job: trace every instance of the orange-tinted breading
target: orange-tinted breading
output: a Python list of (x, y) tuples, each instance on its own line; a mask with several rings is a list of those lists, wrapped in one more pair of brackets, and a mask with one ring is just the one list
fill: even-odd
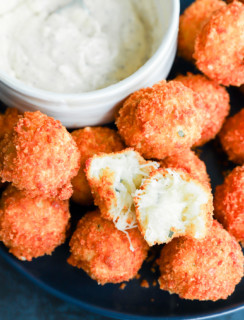
[(79, 203), (82, 205), (90, 205), (93, 203), (93, 199), (89, 185), (86, 178), (84, 170), (86, 160), (94, 155), (102, 152), (105, 153), (109, 153), (119, 151), (123, 149), (124, 147), (123, 143), (120, 137), (116, 131), (112, 129), (104, 127), (86, 127), (86, 128), (73, 131), (72, 136), (75, 141), (77, 145), (81, 155), (80, 162), (80, 169), (77, 176), (75, 176), (72, 180), (73, 191), (72, 198), (75, 202)]
[(179, 25), (178, 44), (178, 54), (187, 60), (192, 61), (193, 57), (195, 41), (196, 37), (201, 30), (204, 25), (209, 19), (213, 13), (226, 5), (222, 0), (196, 0), (187, 8), (180, 17)]
[(243, 262), (244, 264), (243, 254), (240, 246), (233, 236), (232, 236), (216, 221), (214, 221), (211, 229), (206, 237), (202, 241), (183, 237), (174, 239), (162, 249), (160, 258), (157, 260), (160, 270), (160, 274), (159, 280), (160, 288), (169, 292), (178, 294), (181, 298), (193, 300), (210, 300), (215, 301), (221, 299), (225, 299), (232, 294), (236, 286), (240, 281), (243, 275)]
[(190, 150), (186, 150), (179, 155), (175, 155), (170, 157), (168, 157), (163, 160), (159, 161), (162, 168), (165, 168), (180, 169), (188, 173), (194, 178), (205, 184), (205, 183), (209, 185), (210, 183), (210, 179), (206, 170), (206, 166), (204, 162), (192, 151)]
[(68, 201), (62, 201), (58, 199), (45, 199), (41, 197), (31, 198), (27, 198), (24, 193), (11, 186), (9, 186), (4, 192), (0, 201), (0, 238), (11, 253), (21, 260), (26, 260), (30, 261), (34, 258), (47, 254), (51, 254), (55, 248), (63, 243), (66, 238), (66, 232), (69, 226), (69, 218), (70, 218)]
[(239, 241), (244, 241), (244, 166), (236, 167), (225, 179), (223, 184), (216, 187), (215, 195), (214, 200), (214, 215), (233, 236)]
[(219, 134), (220, 141), (222, 146), (224, 150), (227, 154), (229, 159), (230, 160), (238, 164), (244, 164), (244, 107), (242, 110), (233, 116), (227, 119), (222, 128)]
[(5, 134), (10, 134), (14, 126), (18, 121), (20, 116), (20, 112), (15, 108), (7, 108), (4, 114), (0, 114), (0, 139), (2, 139), (3, 138)]
[(149, 249), (145, 241), (137, 229), (128, 230), (128, 234), (134, 250), (133, 252), (130, 248), (130, 244), (128, 238), (125, 233), (115, 228), (113, 222), (103, 219), (100, 214), (99, 210), (87, 213), (79, 222), (77, 228), (70, 241), (70, 247), (71, 255), (67, 262), (76, 267), (81, 268), (93, 279), (97, 281), (99, 284), (112, 283), (117, 283), (130, 280), (135, 277), (147, 255), (148, 249)]
[(27, 112), (19, 120), (10, 136), (3, 139), (3, 147), (0, 151), (0, 156), (2, 160), (0, 164), (2, 180), (12, 182), (14, 186), (21, 190), (25, 191), (26, 195), (32, 197), (38, 196), (47, 197), (58, 197), (62, 200), (67, 199), (71, 196), (72, 192), (71, 180), (77, 173), (79, 169), (79, 162), (80, 154), (75, 142), (72, 137), (60, 122), (37, 111), (38, 112)]
[(196, 60), (196, 65), (205, 75), (221, 84), (228, 86), (230, 85), (239, 86), (244, 83), (244, 65), (243, 61), (244, 57), (244, 6), (240, 1), (235, 1), (229, 4), (225, 7), (214, 13), (202, 29), (196, 39), (194, 57)]
[(229, 94), (225, 88), (217, 84), (215, 81), (207, 79), (205, 76), (198, 74), (193, 74), (189, 73), (185, 76), (181, 75), (177, 76), (175, 80), (182, 82), (186, 86), (190, 88), (194, 91), (200, 94), (204, 104), (204, 111), (202, 114), (203, 120), (203, 130), (201, 134), (201, 138), (193, 146), (200, 146), (204, 144), (215, 137), (218, 132), (219, 132), (230, 109), (229, 100)]
[(177, 81), (161, 81), (152, 87), (146, 88), (135, 92), (125, 101), (123, 106), (120, 110), (116, 123), (120, 134), (125, 141), (127, 146), (133, 147), (147, 159), (155, 158), (160, 159), (180, 153), (184, 150), (189, 148), (201, 137), (202, 123), (202, 118), (200, 110), (204, 105), (199, 95), (194, 92)]

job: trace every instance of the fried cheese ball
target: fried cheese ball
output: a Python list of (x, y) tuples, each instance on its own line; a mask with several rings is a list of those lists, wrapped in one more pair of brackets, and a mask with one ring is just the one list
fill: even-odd
[(155, 158), (160, 160), (168, 156), (181, 153), (185, 149), (189, 149), (194, 143), (200, 139), (202, 127), (202, 123), (201, 108), (203, 111), (203, 102), (199, 95), (195, 93), (191, 89), (186, 87), (181, 83), (177, 81), (162, 81), (151, 87), (139, 90), (134, 93), (124, 102), (123, 106), (120, 110), (116, 123), (120, 134), (124, 140), (127, 146), (133, 147), (147, 159)]
[(94, 155), (102, 152), (105, 153), (109, 153), (119, 151), (123, 149), (124, 147), (123, 143), (120, 137), (116, 131), (112, 129), (104, 127), (86, 127), (86, 128), (73, 131), (71, 134), (77, 145), (79, 149), (81, 155), (80, 162), (80, 168), (77, 176), (72, 179), (73, 192), (72, 196), (72, 200), (82, 205), (90, 205), (93, 203), (93, 199), (89, 185), (86, 178), (84, 170), (86, 160)]
[(141, 157), (139, 153), (131, 149), (126, 149), (116, 153), (96, 155), (86, 161), (86, 175), (94, 198), (95, 204), (99, 206), (103, 218), (113, 221), (118, 229), (124, 231), (137, 226), (133, 199), (133, 195), (137, 188), (139, 188), (143, 179), (149, 176), (150, 172), (157, 169), (159, 166), (158, 162), (148, 161)]
[(47, 254), (50, 255), (56, 247), (62, 244), (66, 238), (66, 232), (69, 226), (69, 219), (70, 217), (68, 201), (62, 201), (58, 199), (45, 199), (41, 197), (30, 198), (26, 197), (24, 193), (11, 186), (9, 186), (3, 193), (0, 203), (0, 239), (14, 256), (21, 260), (26, 260), (30, 261), (34, 258)]
[(147, 258), (148, 246), (137, 228), (129, 230), (128, 233), (133, 248), (133, 252), (130, 248), (130, 243), (125, 233), (116, 229), (113, 223), (101, 217), (99, 210), (91, 212), (88, 212), (79, 222), (77, 228), (70, 241), (70, 249), (71, 255), (68, 260), (68, 263), (76, 267), (83, 269), (92, 279), (96, 280), (99, 284), (103, 285), (107, 283), (119, 283), (123, 281), (128, 281), (136, 276), (143, 262)]
[(2, 180), (12, 182), (15, 187), (25, 192), (27, 196), (32, 197), (40, 196), (48, 198), (58, 197), (62, 200), (67, 199), (71, 196), (72, 192), (71, 179), (78, 173), (80, 153), (73, 139), (66, 129), (62, 126), (60, 122), (37, 111), (38, 112), (25, 112), (24, 115), (15, 126), (11, 136), (3, 138), (3, 147), (0, 151), (1, 155), (0, 171)]
[(242, 110), (233, 116), (227, 119), (222, 128), (219, 134), (219, 137), (222, 147), (227, 154), (229, 159), (230, 160), (238, 164), (244, 164), (244, 107)]
[(238, 166), (226, 177), (222, 185), (217, 186), (216, 189), (214, 199), (214, 215), (223, 226), (239, 241), (244, 241), (244, 166)]
[(163, 247), (160, 257), (157, 262), (161, 273), (159, 280), (160, 288), (169, 292), (178, 294), (180, 298), (192, 300), (210, 300), (215, 301), (221, 299), (225, 299), (232, 294), (237, 284), (241, 281), (243, 274), (243, 262), (244, 264), (243, 254), (240, 246), (233, 236), (230, 235), (217, 221), (213, 221), (213, 224), (206, 237), (202, 240), (198, 240), (185, 237), (174, 239), (168, 244)]
[(176, 81), (180, 81), (186, 86), (190, 88), (201, 96), (204, 104), (204, 112), (202, 113), (204, 121), (203, 122), (203, 130), (201, 134), (201, 138), (193, 146), (200, 146), (204, 144), (215, 137), (220, 130), (223, 124), (225, 119), (229, 112), (230, 108), (229, 99), (230, 101), (229, 95), (226, 89), (215, 82), (215, 81), (207, 79), (205, 76), (199, 74), (195, 74), (188, 73), (186, 76), (180, 75), (175, 78)]
[(193, 61), (193, 57), (195, 41), (196, 37), (202, 28), (209, 19), (213, 13), (226, 5), (222, 0), (196, 0), (187, 8), (180, 17), (179, 25), (178, 44), (178, 54), (188, 61)]
[(164, 168), (179, 169), (189, 174), (194, 178), (198, 180), (203, 183), (210, 185), (210, 179), (208, 174), (206, 170), (206, 166), (204, 162), (191, 150), (190, 149), (183, 152), (179, 155), (168, 157), (160, 161), (159, 162), (161, 167)]
[(212, 15), (210, 19), (197, 36), (195, 44), (195, 51), (193, 56), (196, 60), (196, 65), (205, 75), (219, 83), (227, 86), (231, 85), (235, 86), (239, 86), (244, 83), (244, 66), (243, 62), (244, 56), (244, 4), (238, 1), (229, 4)]
[(15, 124), (18, 122), (20, 114), (18, 110), (15, 108), (7, 108), (4, 114), (0, 114), (0, 140), (1, 138), (2, 140), (6, 133), (7, 134), (11, 133), (12, 130)]
[(205, 237), (208, 229), (212, 222), (213, 205), (213, 201), (210, 187), (206, 184), (202, 184), (197, 180), (193, 179), (190, 175), (178, 169), (161, 169), (151, 173), (150, 177), (144, 180), (140, 188), (135, 193), (134, 201), (136, 210), (136, 215), (138, 223), (138, 227), (147, 242), (150, 246), (157, 244), (167, 243), (176, 237), (184, 235), (198, 239)]

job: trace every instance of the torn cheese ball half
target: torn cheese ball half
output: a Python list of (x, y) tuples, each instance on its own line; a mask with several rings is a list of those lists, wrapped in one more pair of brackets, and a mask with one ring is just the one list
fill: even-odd
[(140, 189), (136, 191), (134, 199), (138, 226), (145, 239), (150, 246), (157, 244), (167, 243), (176, 237), (186, 235), (198, 239), (205, 237), (208, 227), (212, 225), (213, 203), (213, 199), (210, 187), (194, 179), (188, 174), (180, 170), (164, 169), (159, 169), (151, 174), (149, 178), (144, 180)]
[(133, 198), (136, 191), (141, 185), (143, 179), (147, 178), (152, 170), (156, 170), (159, 166), (158, 162), (147, 161), (139, 155), (141, 154), (129, 148), (122, 151), (115, 153), (96, 155), (86, 161), (86, 175), (94, 198), (95, 204), (99, 206), (102, 217), (109, 220), (113, 220), (117, 229), (123, 231), (133, 228), (137, 226)]

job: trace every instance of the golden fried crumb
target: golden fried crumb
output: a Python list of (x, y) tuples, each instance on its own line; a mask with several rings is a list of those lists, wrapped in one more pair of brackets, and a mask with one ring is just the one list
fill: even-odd
[(147, 159), (155, 158), (160, 160), (168, 156), (181, 153), (184, 150), (188, 149), (193, 146), (195, 142), (199, 140), (201, 136), (202, 126), (202, 115), (203, 103), (201, 97), (178, 81), (162, 81), (151, 87), (134, 92), (124, 103), (120, 110), (116, 123), (120, 134), (124, 140), (127, 146), (133, 147)]
[(168, 157), (160, 161), (159, 162), (161, 167), (164, 168), (179, 169), (189, 174), (194, 178), (198, 180), (202, 183), (210, 185), (210, 179), (208, 174), (206, 170), (206, 166), (205, 164), (194, 152), (190, 150), (187, 150), (181, 153), (181, 154)]
[(14, 127), (11, 136), (5, 137), (2, 142), (2, 148), (0, 151), (0, 157), (3, 161), (0, 164), (0, 171), (2, 180), (12, 182), (15, 187), (25, 192), (27, 196), (32, 197), (40, 196), (48, 198), (58, 197), (62, 200), (67, 199), (71, 196), (72, 192), (71, 180), (77, 173), (79, 169), (79, 163), (80, 153), (72, 137), (60, 122), (37, 111), (38, 112), (27, 112), (22, 116)]
[(9, 249), (9, 251), (19, 259), (31, 261), (34, 258), (47, 254), (51, 254), (56, 247), (60, 245), (65, 241), (69, 223), (70, 214), (68, 201), (62, 201), (58, 199), (45, 199), (41, 197), (30, 198), (26, 197), (24, 193), (11, 186), (9, 186), (3, 193), (0, 203), (0, 239)]
[(67, 262), (75, 267), (82, 268), (92, 279), (97, 280), (98, 284), (113, 283), (119, 283), (124, 281), (128, 281), (136, 276), (143, 262), (147, 258), (148, 246), (137, 228), (132, 229), (128, 231), (131, 243), (133, 247), (134, 251), (131, 250), (129, 241), (125, 233), (115, 228), (113, 222), (102, 218), (99, 210), (87, 213), (79, 222), (77, 228), (70, 241), (70, 250), (71, 254)]
[(140, 286), (144, 288), (149, 288), (150, 287), (149, 284), (147, 280), (143, 279), (141, 282)]
[(214, 215), (233, 236), (239, 241), (244, 241), (244, 166), (236, 167), (225, 179), (223, 184), (216, 187), (214, 199)]
[(119, 287), (119, 289), (124, 290), (126, 286), (126, 283), (122, 283)]
[(179, 25), (178, 44), (178, 54), (188, 61), (193, 61), (193, 57), (195, 41), (196, 37), (213, 13), (226, 5), (222, 0), (196, 0), (187, 8), (180, 17)]
[(86, 127), (86, 128), (73, 131), (71, 134), (77, 145), (81, 155), (80, 162), (80, 169), (78, 173), (72, 180), (73, 192), (72, 196), (72, 200), (82, 205), (90, 205), (93, 203), (93, 199), (89, 185), (86, 178), (84, 170), (86, 160), (96, 154), (103, 153), (109, 153), (118, 151), (122, 150), (124, 146), (120, 137), (116, 131), (112, 129), (104, 127)]
[(207, 79), (204, 75), (187, 73), (187, 76), (179, 75), (174, 79), (181, 82), (186, 86), (190, 88), (201, 96), (203, 102), (204, 108), (202, 114), (203, 120), (203, 129), (201, 134), (201, 138), (193, 146), (200, 146), (204, 144), (215, 137), (220, 130), (223, 124), (225, 119), (228, 114), (230, 109), (229, 100), (229, 95), (226, 89), (215, 82), (215, 81)]
[(213, 14), (210, 19), (202, 29), (196, 38), (195, 47), (195, 51), (193, 56), (196, 60), (197, 67), (208, 77), (223, 85), (227, 86), (231, 85), (235, 86), (239, 86), (244, 83), (244, 66), (243, 62), (244, 56), (244, 4), (238, 1), (234, 1)]
[(233, 116), (227, 119), (223, 126), (223, 127), (220, 132), (219, 136), (221, 144), (224, 150), (227, 154), (229, 159), (230, 160), (238, 164), (244, 164), (244, 107), (242, 110)]
[(202, 240), (191, 239), (186, 237), (182, 237), (174, 239), (168, 244), (163, 247), (158, 263), (160, 270), (159, 284), (161, 289), (178, 294), (180, 298), (194, 300), (210, 300), (215, 301), (221, 299), (225, 299), (232, 294), (236, 286), (242, 278), (243, 274), (243, 254), (240, 246), (233, 236), (230, 235), (217, 221), (213, 221), (213, 225), (206, 237)]

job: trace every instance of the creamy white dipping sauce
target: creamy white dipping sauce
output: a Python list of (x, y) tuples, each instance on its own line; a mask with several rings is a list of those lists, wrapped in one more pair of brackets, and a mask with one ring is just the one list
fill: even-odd
[(49, 91), (63, 93), (75, 93), (91, 91), (109, 86), (129, 76), (137, 70), (151, 57), (158, 47), (164, 31), (158, 22), (156, 9), (152, 0), (83, 0), (85, 7), (78, 1), (64, 0), (1, 0), (0, 5), (0, 70), (31, 86)]

